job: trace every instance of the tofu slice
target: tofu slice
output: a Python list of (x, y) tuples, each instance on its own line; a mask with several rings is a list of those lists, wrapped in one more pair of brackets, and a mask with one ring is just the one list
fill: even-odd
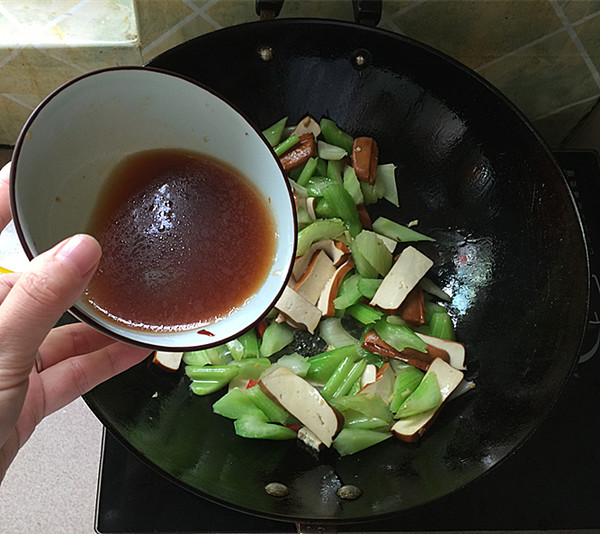
[(330, 279), (334, 276), (336, 269), (332, 261), (324, 250), (319, 250), (313, 257), (307, 268), (293, 288), (298, 293), (308, 300), (312, 304), (316, 304), (323, 290)]
[(429, 367), (427, 374), (431, 373), (435, 373), (439, 385), (442, 398), (442, 406), (429, 411), (399, 420), (393, 425), (391, 431), (399, 438), (405, 441), (412, 442), (416, 441), (428, 427), (454, 389), (459, 385), (463, 378), (463, 373), (441, 359), (437, 358)]
[(316, 140), (320, 134), (321, 130), (319, 123), (309, 115), (307, 115), (297, 124), (291, 134), (300, 136), (306, 133), (312, 133)]
[(279, 367), (260, 379), (259, 384), (262, 391), (300, 421), (306, 427), (327, 447), (331, 446), (334, 438), (339, 432), (343, 425), (343, 416), (331, 407), (320, 394), (317, 389), (285, 367)]
[(332, 240), (322, 240), (316, 242), (311, 245), (306, 253), (296, 259), (294, 265), (292, 273), (295, 279), (299, 279), (307, 268), (315, 253), (321, 250), (325, 251), (333, 263), (335, 267), (342, 265), (350, 255), (350, 250), (343, 242)]
[(416, 334), (429, 345), (445, 351), (448, 353), (450, 365), (456, 369), (461, 370), (465, 370), (465, 346), (461, 343), (447, 340), (423, 334), (417, 332)]
[(433, 265), (433, 261), (412, 246), (410, 246), (403, 250), (399, 257), (383, 280), (370, 303), (373, 306), (378, 306), (383, 309), (388, 310), (395, 310), (400, 306), (408, 294), (417, 284)]
[(156, 351), (153, 356), (152, 362), (156, 365), (164, 370), (171, 372), (177, 371), (179, 369), (183, 356), (183, 352), (172, 352)]
[(354, 266), (353, 260), (350, 257), (346, 262), (337, 268), (326, 284), (321, 293), (318, 300), (317, 305), (323, 316), (333, 316), (335, 313), (334, 299), (335, 299), (342, 281), (346, 275)]
[(280, 298), (276, 304), (275, 308), (294, 323), (306, 329), (313, 334), (321, 318), (321, 312), (317, 307), (287, 285)]

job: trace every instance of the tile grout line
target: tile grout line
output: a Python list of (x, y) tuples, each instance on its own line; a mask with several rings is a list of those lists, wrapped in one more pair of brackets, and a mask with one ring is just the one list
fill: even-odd
[(600, 92), (590, 97), (587, 97), (578, 101), (569, 103), (569, 104), (556, 108), (549, 112), (542, 115), (536, 116), (530, 120), (535, 121), (546, 119), (561, 112), (580, 105), (585, 103), (594, 102), (600, 98)]
[(146, 57), (146, 56), (151, 50), (155, 48), (163, 42), (169, 37), (182, 27), (199, 16), (197, 12), (194, 11), (191, 13), (172, 27), (166, 32), (162, 34), (156, 39), (151, 43), (142, 49), (142, 57)]
[(559, 18), (568, 34), (581, 56), (589, 70), (598, 88), (600, 88), (600, 74), (590, 57), (590, 56), (573, 27), (573, 23), (570, 23), (562, 8), (559, 5), (557, 0), (549, 0), (551, 5)]

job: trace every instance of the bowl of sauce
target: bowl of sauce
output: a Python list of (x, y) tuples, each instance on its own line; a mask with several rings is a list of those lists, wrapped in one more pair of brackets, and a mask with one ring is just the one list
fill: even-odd
[(237, 109), (212, 90), (182, 76), (162, 70), (136, 67), (119, 67), (90, 72), (60, 87), (43, 101), (27, 121), (16, 143), (11, 172), (11, 200), (17, 234), (30, 259), (67, 237), (82, 232), (94, 235), (104, 250), (100, 264), (84, 294), (72, 309), (73, 315), (117, 339), (156, 350), (177, 351), (204, 348), (226, 342), (255, 325), (274, 306), (289, 278), (295, 255), (296, 229), (293, 199), (279, 160), (256, 126)]

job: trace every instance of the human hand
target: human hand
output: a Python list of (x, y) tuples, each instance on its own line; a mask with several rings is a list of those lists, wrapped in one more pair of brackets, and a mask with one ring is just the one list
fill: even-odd
[[(79, 323), (53, 328), (64, 312), (74, 304), (84, 290), (97, 267), (101, 254), (100, 246), (91, 236), (75, 235), (34, 259), (25, 273), (0, 274), (0, 483), (19, 449), (31, 435), (36, 425), (46, 416), (64, 406), (102, 382), (140, 362), (148, 355), (148, 350), (117, 342), (84, 324)], [(8, 186), (9, 165), (0, 170), (0, 230), (11, 220)]]

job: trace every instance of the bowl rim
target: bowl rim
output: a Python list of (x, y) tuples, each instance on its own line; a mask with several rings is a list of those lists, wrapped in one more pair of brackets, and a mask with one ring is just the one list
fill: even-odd
[[(288, 195), (290, 209), (292, 210), (293, 238), (290, 260), (286, 263), (280, 286), (272, 299), (265, 303), (261, 300), (257, 307), (261, 310), (259, 316), (248, 325), (236, 329), (226, 336), (210, 342), (209, 335), (198, 336), (207, 342), (191, 345), (181, 344), (170, 346), (137, 340), (114, 330), (97, 321), (94, 317), (77, 307), (77, 302), (66, 311), (75, 318), (108, 336), (125, 343), (154, 351), (183, 352), (210, 348), (224, 344), (236, 338), (255, 327), (271, 310), (284, 291), (291, 277), (296, 254), (298, 229), (293, 192), (280, 160), (258, 126), (242, 111), (236, 105), (213, 89), (188, 76), (162, 68), (149, 66), (126, 65), (109, 67), (93, 70), (73, 78), (59, 86), (51, 92), (37, 105), (21, 128), (13, 150), (9, 176), (9, 197), (11, 212), (17, 236), (27, 258), (31, 261), (41, 253), (36, 253), (28, 246), (17, 206), (16, 193), (17, 168), (22, 148), (29, 131), (41, 112), (60, 94), (74, 85), (85, 79), (115, 71), (153, 73), (178, 79), (189, 83), (221, 100), (243, 119), (263, 143), (277, 164), (280, 171), (278, 175)], [(197, 333), (205, 333), (205, 327), (198, 327)], [(145, 331), (139, 330), (143, 336)], [(154, 332), (146, 332), (152, 336)], [(162, 334), (168, 336), (169, 332)]]

